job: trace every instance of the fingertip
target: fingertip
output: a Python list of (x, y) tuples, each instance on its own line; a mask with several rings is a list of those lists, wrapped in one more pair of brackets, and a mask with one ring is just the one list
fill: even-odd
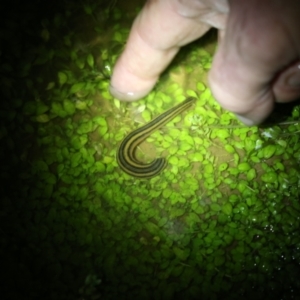
[(263, 123), (269, 116), (272, 112), (274, 108), (274, 100), (271, 94), (269, 94), (262, 98), (256, 100), (253, 105), (250, 106), (250, 109), (243, 112), (240, 110), (235, 112), (236, 117), (247, 126), (255, 126)]
[(241, 122), (250, 127), (251, 126), (253, 126), (258, 124), (261, 122), (256, 122), (253, 120), (241, 115), (237, 114), (235, 114), (236, 118), (240, 120)]
[(112, 96), (122, 101), (126, 101), (131, 102), (136, 101), (146, 96), (152, 89), (152, 87), (148, 89), (137, 91), (121, 91), (116, 88), (112, 85), (110, 85), (109, 90)]
[(245, 87), (245, 89), (238, 89), (235, 85), (228, 81), (224, 86), (224, 80), (219, 81), (218, 76), (214, 77), (212, 76), (209, 81), (212, 93), (214, 97), (224, 109), (231, 111), (236, 117), (238, 119), (247, 126), (255, 126), (263, 123), (270, 113), (273, 111), (274, 101), (272, 93), (260, 91), (262, 92), (254, 96), (251, 91), (247, 91)]
[(276, 102), (280, 103), (284, 103), (289, 102), (295, 100), (300, 97), (300, 63), (298, 60), (297, 62), (293, 64), (290, 66), (280, 74), (274, 83), (274, 86), (273, 86)]

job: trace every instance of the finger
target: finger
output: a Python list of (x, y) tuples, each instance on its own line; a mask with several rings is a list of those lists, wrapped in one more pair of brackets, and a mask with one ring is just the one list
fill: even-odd
[(134, 22), (127, 44), (124, 51), (118, 60), (114, 68), (111, 83), (111, 93), (117, 98), (130, 101), (138, 99), (146, 95), (154, 86), (159, 76), (174, 57), (178, 51), (180, 47), (201, 36), (211, 27), (199, 21), (195, 16), (191, 17), (184, 16), (179, 13), (179, 9), (177, 5), (177, 1), (169, 0), (159, 0), (157, 1), (148, 1), (143, 9)]
[(272, 110), (277, 96), (274, 88), (275, 78), (285, 71), (297, 55), (297, 50), (291, 46), (290, 29), (283, 26), (285, 20), (281, 20), (284, 9), (279, 2), (273, 1), (242, 1), (231, 0), (230, 13), (226, 30), (220, 40), (219, 46), (213, 62), (212, 69), (209, 75), (209, 79), (213, 94), (223, 107), (239, 115), (242, 121), (248, 125), (261, 123), (269, 114)]
[(276, 102), (279, 102), (284, 103), (292, 101), (299, 98), (300, 96), (300, 61), (296, 61), (296, 62), (290, 65), (287, 69), (282, 72), (274, 82), (273, 87), (273, 92), (275, 96)]

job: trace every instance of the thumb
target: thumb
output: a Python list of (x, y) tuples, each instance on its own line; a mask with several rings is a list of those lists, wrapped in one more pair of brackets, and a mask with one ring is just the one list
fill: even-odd
[(214, 59), (209, 77), (210, 84), (213, 94), (223, 107), (235, 113), (245, 124), (250, 125), (261, 123), (271, 112), (275, 102), (285, 102), (293, 100), (299, 96), (300, 92), (299, 84), (300, 70), (296, 61), (299, 56), (297, 47), (292, 41), (293, 27), (291, 22), (285, 27), (287, 17), (295, 17), (293, 11), (289, 6), (285, 6), (277, 1), (245, 1), (231, 0), (230, 9), (226, 30), (220, 34), (220, 43)]

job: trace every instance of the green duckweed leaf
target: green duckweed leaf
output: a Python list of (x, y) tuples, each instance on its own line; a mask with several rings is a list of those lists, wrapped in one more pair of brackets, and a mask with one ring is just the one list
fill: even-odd
[(93, 166), (93, 170), (94, 168), (95, 172), (101, 172), (99, 173), (105, 172), (105, 168), (106, 169), (104, 164), (102, 162), (98, 161), (97, 160)]
[(84, 89), (86, 84), (84, 82), (81, 82), (73, 84), (70, 90), (70, 93), (73, 94), (74, 94)]
[(217, 114), (213, 111), (212, 110), (208, 110), (206, 113), (209, 118), (214, 119), (218, 119), (218, 118)]
[(48, 171), (48, 165), (42, 160), (38, 160), (33, 162), (32, 161), (32, 166), (31, 171), (32, 169), (33, 173), (38, 173), (42, 171)]
[(103, 136), (107, 133), (108, 129), (108, 125), (106, 119), (102, 117), (95, 117), (94, 119), (93, 117), (93, 122), (94, 122), (98, 125), (99, 125), (98, 131), (101, 136)]
[(46, 114), (43, 114), (39, 115), (35, 117), (34, 116), (34, 121), (38, 122), (39, 123), (46, 123), (50, 121), (50, 119), (48, 115)]
[(142, 116), (145, 121), (145, 122), (149, 122), (152, 118), (151, 114), (149, 110), (145, 110), (142, 112)]
[(232, 146), (228, 144), (225, 145), (225, 150), (230, 153), (235, 153), (235, 151), (233, 147), (234, 146)]
[(154, 223), (152, 222), (148, 222), (144, 224), (146, 230), (150, 233), (155, 236), (158, 236), (159, 231), (160, 233), (160, 228)]
[(36, 113), (36, 104), (38, 104), (34, 101), (29, 101), (25, 103), (23, 107), (23, 113), (27, 115), (32, 115)]
[(68, 115), (72, 115), (74, 114), (76, 109), (75, 106), (75, 104), (70, 100), (67, 99), (63, 100), (63, 106), (64, 110), (67, 114)]
[(274, 145), (268, 145), (265, 147), (259, 152), (258, 156), (263, 158), (268, 159), (272, 157), (276, 151), (276, 146)]
[(36, 65), (42, 65), (46, 63), (47, 62), (52, 59), (55, 53), (54, 49), (47, 48), (47, 50), (44, 46), (43, 48), (39, 49), (39, 53), (37, 59), (35, 60), (33, 64)]
[(177, 140), (178, 138), (179, 135), (180, 137), (180, 130), (175, 128), (171, 128), (168, 133), (168, 135)]
[(195, 91), (191, 90), (187, 90), (186, 92), (187, 96), (193, 97), (197, 98), (198, 97)]
[(198, 205), (200, 204), (195, 203), (195, 207), (193, 204), (193, 208), (192, 206), (194, 212), (199, 215), (203, 214), (205, 211), (203, 207), (204, 206)]
[(94, 128), (92, 120), (89, 120), (89, 121), (81, 123), (77, 129), (77, 133), (79, 134), (83, 134), (91, 132), (95, 129)]
[(52, 102), (51, 108), (51, 112), (56, 115), (62, 118), (66, 117), (67, 116), (67, 112), (65, 112), (61, 103), (57, 102)]
[(221, 206), (220, 205), (216, 203), (212, 203), (211, 206), (212, 211), (217, 212), (221, 210)]
[(81, 160), (82, 157), (80, 152), (75, 152), (77, 153), (73, 153), (70, 158), (71, 162), (71, 167), (74, 168), (78, 166), (80, 164)]
[(108, 164), (112, 164), (110, 163), (114, 162), (115, 159), (113, 158), (115, 157), (105, 156), (103, 158), (103, 163)]
[(204, 84), (205, 83), (199, 82), (198, 81), (196, 88), (197, 86), (197, 89), (201, 92), (203, 92), (206, 88)]
[(284, 171), (285, 167), (284, 166), (281, 162), (277, 161), (278, 162), (275, 162), (274, 167), (277, 171), (278, 170)]
[(226, 203), (222, 206), (222, 210), (224, 214), (229, 215), (233, 214), (232, 213), (232, 208), (233, 210), (232, 205), (232, 204), (228, 202)]
[(189, 189), (194, 190), (198, 190), (199, 188), (199, 183), (197, 179), (193, 177), (188, 177), (187, 179), (186, 177), (185, 185), (186, 183), (189, 187)]
[(190, 254), (190, 250), (188, 248), (182, 249), (178, 247), (173, 247), (173, 250), (175, 254), (178, 259), (184, 261), (188, 258)]
[(251, 168), (250, 164), (246, 162), (242, 162), (244, 163), (240, 163), (238, 166), (238, 170), (241, 172), (246, 172), (250, 170)]
[(254, 169), (250, 169), (249, 171), (248, 169), (247, 175), (247, 179), (248, 181), (252, 181), (255, 177), (256, 179), (257, 174), (256, 176), (256, 170)]
[(278, 140), (277, 143), (284, 148), (288, 147), (287, 146), (287, 141), (283, 140)]
[(87, 103), (85, 101), (77, 100), (75, 103), (75, 105), (76, 109), (81, 110), (85, 110), (87, 107)]
[(177, 175), (179, 171), (179, 170), (178, 166), (174, 165), (173, 165), (171, 170), (172, 174), (173, 174)]
[(168, 223), (168, 218), (167, 217), (163, 217), (158, 220), (158, 226), (160, 227), (164, 227), (162, 226), (166, 225), (167, 221)]
[(263, 142), (264, 144), (263, 140), (259, 139), (257, 140), (256, 141), (255, 146), (255, 150), (261, 149), (263, 146)]
[(62, 86), (68, 81), (68, 77), (66, 73), (64, 72), (60, 72), (62, 71), (58, 72), (58, 78), (60, 86)]
[(242, 193), (247, 189), (248, 185), (248, 183), (244, 180), (242, 180), (238, 182), (237, 189)]
[(201, 221), (200, 220), (200, 219), (197, 213), (190, 212), (186, 218), (186, 222), (189, 226), (193, 226)]
[[(182, 138), (180, 138), (181, 141), (185, 141), (187, 143), (192, 146), (194, 146), (195, 143), (193, 137), (192, 137), (187, 134), (185, 135), (183, 135)], [(171, 142), (174, 140), (170, 139)]]
[(236, 153), (234, 153), (233, 157), (234, 159), (234, 161), (237, 165), (239, 162), (240, 158), (238, 154)]
[(167, 199), (169, 199), (170, 195), (171, 197), (172, 191), (172, 190), (168, 188), (167, 188), (163, 190), (163, 197)]
[(210, 163), (209, 163), (205, 165), (204, 168), (204, 176), (206, 177), (210, 177), (213, 172), (214, 172), (214, 168), (212, 164)]
[(251, 158), (250, 158), (252, 162), (257, 163), (261, 162), (260, 161), (260, 157), (259, 159), (257, 156), (251, 156)]
[(248, 215), (248, 207), (246, 203), (240, 203), (237, 205), (237, 209), (238, 208), (240, 213), (244, 215)]
[(244, 142), (244, 147), (247, 152), (249, 152), (255, 148), (255, 142), (253, 140), (249, 139), (245, 139)]
[(229, 245), (231, 244), (233, 240), (233, 236), (232, 236), (228, 234), (226, 234), (226, 236), (225, 234), (223, 238), (226, 244)]
[(294, 208), (295, 207), (288, 206), (286, 209), (289, 214), (295, 219), (298, 219), (299, 217), (299, 211)]
[(55, 86), (55, 82), (49, 82), (46, 88), (46, 90), (50, 90), (54, 88)]
[(105, 118), (103, 117), (97, 116), (99, 117), (96, 117), (92, 119), (93, 121), (94, 122), (98, 125), (100, 126), (107, 127), (107, 122)]
[(185, 211), (185, 209), (177, 208), (179, 209), (172, 209), (170, 213), (170, 218), (174, 218), (184, 215)]
[(221, 165), (220, 163), (219, 170), (220, 172), (221, 170), (221, 172), (227, 169), (228, 167), (228, 163), (222, 163)]
[(80, 69), (83, 69), (85, 66), (85, 62), (84, 58), (78, 57), (77, 58), (75, 61), (76, 66)]
[(103, 136), (107, 133), (108, 129), (107, 127), (103, 126), (104, 127), (99, 127), (98, 130), (99, 135), (102, 136)]
[(79, 136), (72, 136), (70, 142), (73, 148), (77, 150), (78, 149), (79, 149), (87, 143), (88, 139), (87, 135), (83, 135)]
[(94, 58), (92, 54), (88, 54), (87, 58), (87, 62), (90, 67), (93, 68), (94, 66)]
[[(192, 145), (188, 144), (190, 143), (181, 142), (180, 145), (180, 150), (185, 151), (185, 152), (191, 149), (192, 149)], [(165, 148), (167, 148), (166, 146)]]
[(191, 159), (193, 162), (202, 162), (204, 159), (204, 157), (201, 153), (197, 152), (195, 153), (194, 153), (190, 156), (192, 156)]
[(220, 266), (224, 264), (225, 262), (225, 256), (223, 255), (219, 255), (214, 258), (214, 263), (216, 266)]
[(227, 129), (219, 129), (218, 131), (217, 129), (216, 136), (217, 136), (221, 139), (223, 140), (229, 137), (230, 135), (229, 130)]
[(177, 166), (179, 162), (179, 160), (177, 156), (171, 156), (168, 160), (169, 163), (173, 165)]
[(41, 101), (37, 101), (39, 102), (36, 102), (36, 115), (41, 115), (48, 111), (49, 109), (49, 107), (42, 102)]
[(277, 181), (277, 175), (274, 171), (270, 171), (266, 173), (261, 176), (261, 180), (264, 182), (269, 183), (276, 183)]

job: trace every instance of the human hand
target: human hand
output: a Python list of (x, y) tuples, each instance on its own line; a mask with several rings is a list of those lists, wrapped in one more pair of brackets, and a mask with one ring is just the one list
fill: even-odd
[(213, 26), (219, 29), (223, 29), (225, 25), (226, 16), (228, 12), (228, 6), (226, 2), (222, 1), (215, 1), (207, 0), (203, 1), (187, 0), (182, 5), (180, 0), (150, 0), (145, 5), (143, 9), (134, 21), (125, 49), (115, 65), (111, 81), (111, 91), (114, 96), (122, 100), (132, 101), (143, 97), (153, 88), (159, 76), (171, 61), (182, 46), (200, 37), (204, 34)]
[(237, 114), (240, 119), (248, 126), (262, 122), (271, 111), (275, 102), (286, 102), (296, 99), (300, 94), (300, 37), (298, 31), (300, 27), (300, 3), (296, 0), (288, 0), (283, 4), (275, 0), (269, 0), (261, 1), (257, 0), (247, 1), (231, 0), (228, 5), (227, 0), (188, 0), (184, 2), (179, 0), (148, 1), (134, 23), (125, 49), (115, 66), (111, 82), (111, 91), (114, 96), (122, 100), (132, 101), (143, 97), (152, 89), (160, 75), (182, 46), (200, 37), (212, 27), (219, 29), (219, 40), (218, 49), (215, 55), (209, 77), (210, 86), (215, 97), (223, 107)]

